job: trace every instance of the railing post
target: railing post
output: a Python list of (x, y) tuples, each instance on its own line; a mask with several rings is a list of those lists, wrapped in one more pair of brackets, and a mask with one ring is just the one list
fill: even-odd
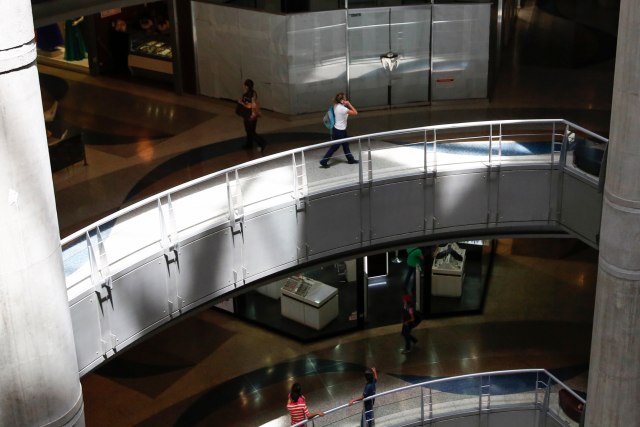
[(293, 181), (293, 196), (295, 200), (296, 210), (300, 211), (304, 209), (304, 198), (307, 193), (307, 182), (306, 165), (304, 151), (301, 151), (301, 163), (297, 165), (295, 157), (295, 153), (292, 153)]
[(501, 166), (502, 162), (502, 139), (503, 135), (502, 128), (502, 123), (500, 123), (499, 126), (499, 144), (498, 151), (499, 163)]
[(425, 175), (429, 174), (428, 173), (428, 133), (426, 128), (425, 127), (424, 134), (423, 143), (424, 167)]
[(561, 151), (559, 162), (559, 163), (562, 167), (563, 170), (566, 165), (566, 159), (568, 147), (569, 140), (570, 128), (568, 124), (567, 124), (565, 128), (565, 129), (562, 142)]
[[(104, 247), (99, 227), (96, 228), (97, 249), (93, 243), (88, 232), (85, 233), (90, 264), (91, 274), (91, 279), (99, 306), (105, 308), (105, 303), (111, 299), (112, 285), (112, 280), (109, 269), (109, 264)], [(108, 358), (108, 353), (116, 347), (117, 339), (111, 329), (111, 311), (108, 307), (101, 310), (102, 316), (100, 319), (101, 344), (104, 358)]]
[[(163, 248), (165, 260), (168, 269), (170, 264), (178, 264), (179, 248), (179, 240), (178, 238), (175, 216), (170, 193), (167, 197), (167, 215), (169, 219), (165, 220), (162, 204), (160, 197), (156, 200), (160, 218), (161, 230), (161, 247)], [(179, 294), (175, 275), (170, 273), (167, 282), (168, 299), (167, 297), (168, 311), (170, 317), (175, 310), (173, 305), (177, 306), (177, 310), (182, 310), (183, 306), (183, 299)]]
[(424, 388), (422, 387), (420, 387), (421, 394), (420, 395), (420, 405), (421, 413), (420, 418), (421, 416), (421, 421), (420, 425), (424, 425)]
[(552, 128), (551, 139), (550, 144), (551, 142), (550, 158), (550, 162), (553, 168), (555, 153), (555, 140), (556, 124), (555, 120), (552, 124)]
[(493, 124), (490, 124), (489, 127), (489, 163), (490, 167), (492, 166), (493, 148)]
[[(371, 139), (369, 136), (367, 139), (367, 180), (370, 184), (373, 179), (373, 163), (372, 158)], [(361, 145), (361, 141), (359, 139), (358, 143), (359, 151), (359, 161), (360, 159), (359, 167), (360, 173), (362, 176), (363, 162), (363, 154)]]
[(541, 416), (539, 420), (539, 427), (546, 427), (546, 422), (547, 414), (549, 409), (549, 405), (551, 389), (551, 378), (547, 377), (547, 381), (544, 398), (543, 402), (542, 407), (540, 411)]
[(237, 169), (234, 170), (235, 176), (235, 184), (233, 185), (229, 178), (229, 173), (226, 174), (226, 180), (228, 201), (229, 217), (234, 234), (235, 233), (241, 232), (243, 217), (243, 212), (242, 193)]

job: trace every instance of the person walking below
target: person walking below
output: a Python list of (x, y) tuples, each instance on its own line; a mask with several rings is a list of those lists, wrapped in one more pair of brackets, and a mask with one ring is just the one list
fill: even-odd
[(306, 400), (302, 394), (301, 384), (297, 383), (294, 383), (291, 388), (288, 398), (287, 409), (291, 417), (291, 425), (295, 425), (295, 424), (308, 419), (311, 419), (317, 416), (324, 417), (324, 412), (310, 412), (306, 404)]
[[(348, 116), (356, 115), (359, 113), (356, 109), (347, 99), (344, 93), (341, 92), (336, 95), (333, 102), (333, 108), (335, 120), (335, 124), (331, 131), (331, 140), (337, 140), (347, 138), (347, 122)], [(345, 155), (349, 164), (356, 164), (360, 162), (355, 159), (350, 150), (348, 142), (338, 143), (331, 146), (320, 162), (321, 168), (327, 168), (330, 166), (328, 162), (334, 153), (342, 146)]]
[(405, 274), (405, 282), (404, 280), (405, 294), (412, 295), (416, 284), (415, 279), (416, 271), (416, 267), (421, 266), (424, 262), (424, 257), (423, 253), (421, 249), (417, 247), (410, 247), (406, 249), (407, 253), (407, 257), (406, 262), (408, 268)]
[(254, 139), (258, 146), (258, 151), (263, 152), (266, 146), (266, 142), (256, 131), (258, 119), (261, 115), (259, 106), (257, 93), (254, 89), (254, 83), (250, 78), (244, 81), (244, 92), (242, 96), (238, 101), (239, 106), (236, 111), (238, 115), (242, 116), (243, 118), (246, 135), (246, 149), (252, 149)]
[[(349, 406), (352, 406), (357, 401), (361, 401), (376, 394), (376, 385), (378, 377), (377, 371), (375, 367), (368, 369), (366, 369), (364, 374), (366, 382), (362, 395), (349, 401)], [(370, 399), (363, 402), (363, 409), (361, 417), (361, 427), (372, 427), (375, 425), (375, 421), (373, 407), (375, 399)]]
[(401, 333), (404, 338), (405, 342), (405, 346), (401, 353), (405, 354), (409, 353), (414, 345), (418, 342), (417, 338), (411, 335), (411, 331), (415, 325), (416, 316), (412, 298), (410, 295), (403, 295), (402, 300), (403, 300), (402, 321), (402, 328)]

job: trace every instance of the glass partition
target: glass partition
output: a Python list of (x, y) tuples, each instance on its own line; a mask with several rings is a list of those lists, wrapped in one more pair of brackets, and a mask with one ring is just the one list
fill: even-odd
[(274, 330), (302, 341), (316, 340), (327, 336), (339, 334), (357, 328), (357, 287), (354, 260), (344, 262), (339, 262), (303, 271), (267, 284), (235, 298), (236, 314)]

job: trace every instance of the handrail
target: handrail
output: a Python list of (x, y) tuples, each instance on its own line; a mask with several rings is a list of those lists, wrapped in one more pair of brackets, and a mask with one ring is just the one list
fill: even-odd
[[(91, 232), (100, 226), (161, 198), (192, 187), (198, 184), (226, 174), (270, 161), (276, 159), (290, 156), (310, 150), (326, 147), (337, 143), (357, 141), (385, 136), (401, 135), (418, 132), (423, 132), (450, 129), (460, 129), (485, 126), (512, 124), (541, 124), (562, 123), (591, 137), (606, 143), (608, 140), (569, 121), (562, 119), (527, 119), (525, 120), (505, 120), (483, 121), (425, 126), (406, 129), (373, 133), (347, 138), (337, 141), (330, 141), (290, 150), (274, 154), (221, 170), (179, 185), (146, 198), (105, 217), (75, 232), (61, 240), (61, 245), (63, 246)], [(434, 139), (434, 144), (438, 139)]]
[[(479, 373), (467, 374), (452, 377), (442, 378), (426, 381), (381, 392), (363, 399), (362, 402), (380, 398), (386, 396), (393, 395), (417, 388), (433, 388), (433, 386), (449, 383), (466, 379), (479, 378), (495, 376), (505, 376), (527, 374), (542, 374), (547, 376), (557, 384), (564, 389), (580, 402), (586, 405), (586, 400), (575, 392), (556, 377), (545, 369), (519, 369), (515, 370), (492, 371)], [(339, 412), (351, 406), (347, 404), (344, 404), (322, 412), (326, 415)], [(296, 423), (291, 427), (296, 427), (305, 426), (309, 423), (313, 423), (321, 420), (321, 417), (317, 416), (313, 418)], [(546, 388), (550, 389), (548, 383)], [(479, 411), (483, 408), (478, 408)]]

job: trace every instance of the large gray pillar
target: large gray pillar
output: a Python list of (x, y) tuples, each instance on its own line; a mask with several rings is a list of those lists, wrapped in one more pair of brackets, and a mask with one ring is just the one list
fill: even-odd
[(609, 148), (601, 230), (598, 277), (588, 385), (588, 397), (586, 419), (586, 426), (598, 427), (637, 426), (640, 421), (640, 97), (640, 25), (640, 9), (633, 0), (622, 0), (619, 24)]
[(37, 70), (30, 0), (0, 0), (0, 124), (0, 426), (49, 426), (84, 425), (83, 408), (72, 327), (65, 286), (57, 218)]

